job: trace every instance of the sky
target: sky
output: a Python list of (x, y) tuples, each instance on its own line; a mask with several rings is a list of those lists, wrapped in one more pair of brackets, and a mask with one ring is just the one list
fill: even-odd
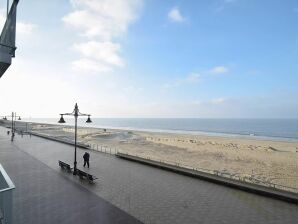
[[(17, 20), (16, 55), (12, 64), (0, 80), (0, 115), (7, 115), (14, 111), (24, 117), (59, 117), (60, 113), (71, 112), (77, 102), (82, 113), (90, 113), (94, 117), (127, 117), (244, 118), (298, 118), (298, 2), (294, 0), (176, 0), (39, 0), (19, 0)], [(1, 27), (5, 18), (5, 1), (0, 1)]]

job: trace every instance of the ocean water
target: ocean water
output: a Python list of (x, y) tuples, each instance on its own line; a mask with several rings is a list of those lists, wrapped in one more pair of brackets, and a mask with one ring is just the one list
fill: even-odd
[[(113, 128), (118, 129), (151, 131), (164, 132), (179, 133), (200, 134), (226, 136), (242, 136), (252, 138), (261, 138), (280, 139), (298, 141), (298, 119), (210, 119), (188, 118), (170, 118), (166, 119), (162, 118), (92, 118), (93, 123), (87, 125), (84, 118), (80, 118), (77, 125), (84, 127)], [(37, 118), (25, 119), (25, 121), (45, 123), (58, 124), (59, 117), (55, 118)], [(74, 123), (73, 119), (65, 119), (66, 121), (65, 125), (73, 125)]]

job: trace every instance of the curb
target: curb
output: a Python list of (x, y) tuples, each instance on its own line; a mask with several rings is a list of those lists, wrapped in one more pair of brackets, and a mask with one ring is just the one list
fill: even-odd
[[(57, 139), (57, 138), (44, 135), (33, 132), (28, 132), (29, 134), (39, 137), (54, 141), (61, 143), (62, 143), (74, 146), (74, 142), (60, 139)], [(77, 143), (77, 147), (85, 149), (90, 149), (89, 145), (86, 145), (81, 143)]]

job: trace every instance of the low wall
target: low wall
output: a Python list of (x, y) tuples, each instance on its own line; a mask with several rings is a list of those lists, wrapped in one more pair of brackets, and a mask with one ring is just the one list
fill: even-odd
[[(28, 133), (38, 137), (44, 138), (50, 140), (56, 141), (62, 143), (70, 145), (74, 145), (74, 141), (71, 141), (63, 139), (59, 139), (59, 138), (46, 135), (40, 134), (41, 133), (32, 132), (28, 132)], [(90, 149), (90, 146), (86, 144), (78, 143), (77, 141), (77, 147), (86, 149)]]
[(116, 156), (120, 158), (125, 159), (132, 161), (137, 162), (155, 167), (170, 171), (184, 175), (193, 177), (219, 184), (257, 194), (269, 197), (277, 198), (278, 199), (293, 203), (298, 204), (298, 194), (274, 188), (257, 185), (252, 183), (244, 182), (224, 177), (202, 172), (197, 170), (193, 170), (168, 164), (157, 162), (159, 161), (147, 160), (148, 159), (117, 152)]

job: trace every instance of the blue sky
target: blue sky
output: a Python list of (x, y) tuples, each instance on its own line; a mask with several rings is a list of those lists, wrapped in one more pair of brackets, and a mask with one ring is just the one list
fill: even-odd
[[(40, 1), (28, 0), (19, 2), (17, 32), (17, 53), (12, 65), (0, 81), (1, 114), (6, 114), (14, 110), (25, 116), (38, 117), (56, 117), (59, 113), (71, 111), (76, 101), (82, 112), (90, 113), (96, 117), (183, 117), (250, 118), (298, 118), (298, 68), (297, 64), (298, 52), (298, 2), (293, 0), (209, 0), (168, 1), (152, 0), (65, 0)], [(0, 3), (2, 18), (5, 14), (3, 2)]]

